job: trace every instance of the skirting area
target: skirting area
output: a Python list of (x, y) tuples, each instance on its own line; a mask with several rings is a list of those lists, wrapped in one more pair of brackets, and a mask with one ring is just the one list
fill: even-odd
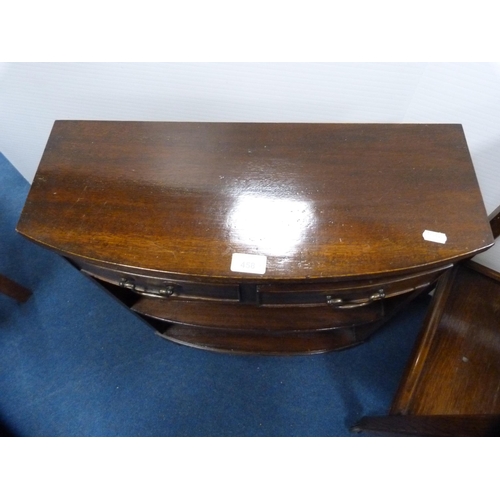
[(29, 242), (14, 231), (30, 186), (4, 156), (0, 155), (0, 273), (31, 289), (34, 293), (26, 303), (21, 304), (6, 296), (0, 296), (0, 420), (3, 435), (18, 436), (351, 436), (350, 427), (363, 416), (385, 414), (390, 405), (429, 303), (428, 297), (419, 299), (385, 326), (363, 345), (342, 351), (310, 356), (251, 356), (220, 354), (178, 345), (158, 337), (152, 329), (61, 258)]

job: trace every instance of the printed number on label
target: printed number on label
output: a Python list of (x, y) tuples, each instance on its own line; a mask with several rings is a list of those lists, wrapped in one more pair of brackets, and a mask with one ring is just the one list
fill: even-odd
[(262, 255), (245, 254), (236, 253), (232, 254), (231, 267), (231, 271), (235, 272), (239, 272), (257, 274), (264, 274), (266, 271), (267, 261), (267, 257)]

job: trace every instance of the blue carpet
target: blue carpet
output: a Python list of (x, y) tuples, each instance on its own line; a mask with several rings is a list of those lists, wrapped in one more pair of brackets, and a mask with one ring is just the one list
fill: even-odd
[(155, 335), (152, 329), (60, 257), (31, 243), (14, 231), (30, 186), (4, 156), (0, 155), (0, 272), (32, 290), (34, 295), (22, 305), (5, 296), (0, 296), (0, 420), (4, 435), (31, 436), (350, 436), (349, 427), (364, 415), (379, 415), (387, 412), (429, 303), (428, 297), (419, 299), (361, 346), (329, 354), (290, 357), (229, 355), (204, 351), (174, 344)]

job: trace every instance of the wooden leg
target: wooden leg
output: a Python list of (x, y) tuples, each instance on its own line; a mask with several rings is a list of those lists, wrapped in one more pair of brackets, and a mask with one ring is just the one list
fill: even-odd
[(388, 415), (377, 417), (364, 417), (352, 428), (352, 432), (366, 432), (372, 435), (395, 436), (438, 436), (442, 437), (449, 436), (461, 437), (472, 436), (500, 436), (500, 415)]
[(22, 286), (10, 279), (0, 274), (0, 292), (20, 302), (26, 302), (32, 294), (30, 290)]

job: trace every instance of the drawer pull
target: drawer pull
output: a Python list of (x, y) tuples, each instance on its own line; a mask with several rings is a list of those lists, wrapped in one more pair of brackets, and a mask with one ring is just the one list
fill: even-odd
[(158, 290), (158, 294), (161, 296), (169, 296), (173, 295), (174, 291), (174, 287), (172, 286), (167, 286), (163, 287)]
[(129, 278), (122, 278), (118, 284), (123, 288), (125, 288), (141, 294), (156, 297), (168, 297), (174, 294), (174, 286), (170, 285), (165, 285), (159, 288), (152, 288), (141, 285), (136, 284), (134, 280)]
[(134, 280), (128, 279), (126, 278), (122, 278), (119, 283), (119, 285), (123, 288), (129, 289), (130, 290), (135, 291), (136, 286)]
[(327, 304), (339, 309), (352, 309), (362, 307), (370, 304), (376, 300), (379, 300), (385, 298), (385, 293), (382, 289), (377, 292), (373, 294), (367, 299), (357, 299), (350, 301), (346, 301), (341, 298), (334, 298), (330, 295), (326, 296)]

